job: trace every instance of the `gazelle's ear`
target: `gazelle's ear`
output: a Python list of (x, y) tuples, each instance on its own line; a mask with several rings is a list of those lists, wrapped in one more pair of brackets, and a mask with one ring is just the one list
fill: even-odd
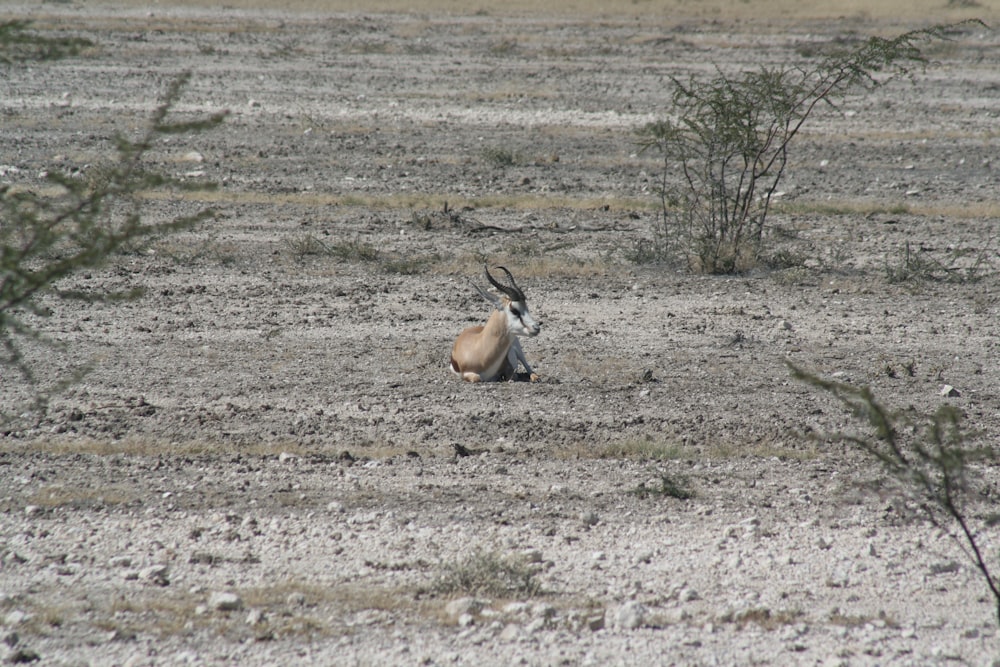
[(501, 300), (497, 297), (484, 290), (474, 283), (470, 281), (470, 283), (477, 291), (480, 295), (490, 303), (497, 309), (502, 309), (503, 306)]

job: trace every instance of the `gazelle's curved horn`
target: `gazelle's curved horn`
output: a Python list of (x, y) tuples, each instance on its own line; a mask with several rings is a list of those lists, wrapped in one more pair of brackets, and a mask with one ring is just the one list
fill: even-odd
[(491, 284), (509, 297), (513, 301), (526, 301), (525, 295), (517, 286), (512, 275), (508, 269), (502, 266), (495, 267), (505, 272), (510, 282), (509, 286), (498, 283), (488, 271), (488, 267), (484, 266), (485, 275)]

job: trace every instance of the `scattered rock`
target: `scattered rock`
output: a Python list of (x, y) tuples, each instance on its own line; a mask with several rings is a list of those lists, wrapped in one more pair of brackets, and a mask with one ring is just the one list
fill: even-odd
[(208, 601), (208, 606), (213, 609), (219, 611), (235, 611), (243, 608), (243, 601), (241, 597), (235, 593), (215, 591), (210, 594)]
[(169, 585), (169, 566), (162, 564), (158, 564), (144, 568), (138, 572), (138, 579), (161, 586), (165, 586)]
[(595, 632), (604, 629), (605, 625), (605, 613), (602, 609), (601, 611), (592, 613), (585, 618), (585, 626), (590, 630)]
[(644, 625), (648, 612), (646, 607), (638, 601), (629, 601), (620, 606), (615, 612), (614, 618), (616, 627), (620, 629), (635, 629)]
[(960, 571), (961, 565), (956, 561), (953, 560), (944, 562), (932, 564), (929, 569), (932, 575), (950, 574)]
[(478, 614), (485, 606), (483, 602), (472, 597), (463, 597), (448, 602), (445, 607), (445, 613), (451, 618), (456, 619), (463, 615), (470, 614)]
[(40, 655), (35, 651), (25, 647), (17, 649), (7, 657), (7, 662), (11, 664), (26, 664), (36, 662), (41, 659)]
[(15, 609), (7, 613), (4, 618), (4, 625), (10, 627), (15, 627), (21, 624), (30, 618), (27, 613), (19, 609)]

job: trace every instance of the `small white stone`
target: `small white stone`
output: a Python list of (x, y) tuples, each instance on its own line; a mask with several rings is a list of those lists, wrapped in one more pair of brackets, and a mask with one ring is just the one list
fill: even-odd
[(685, 587), (679, 592), (678, 599), (682, 602), (691, 602), (700, 599), (700, 597), (696, 590), (689, 588)]
[(453, 618), (458, 618), (464, 615), (478, 613), (484, 606), (482, 602), (471, 597), (464, 597), (453, 600), (446, 604), (445, 609), (446, 614)]
[(158, 564), (141, 569), (138, 574), (139, 579), (164, 586), (169, 583), (168, 578), (169, 569), (167, 565), (162, 564)]
[(620, 606), (615, 613), (615, 623), (617, 627), (624, 629), (635, 629), (642, 626), (645, 622), (647, 611), (646, 607), (637, 601), (629, 601)]
[(23, 610), (16, 609), (9, 612), (4, 618), (4, 625), (11, 627), (19, 625), (30, 617)]
[(531, 606), (527, 602), (519, 601), (513, 601), (504, 606), (503, 610), (504, 614), (513, 615), (523, 614), (530, 610)]
[(499, 635), (499, 639), (506, 642), (511, 642), (519, 640), (521, 638), (522, 632), (521, 626), (515, 623), (506, 625)]
[(546, 623), (546, 619), (542, 618), (535, 618), (527, 624), (524, 628), (525, 632), (529, 634), (533, 634), (545, 628)]
[(556, 608), (550, 604), (542, 602), (535, 604), (532, 608), (532, 615), (538, 618), (549, 619), (555, 617), (557, 612)]
[(215, 591), (211, 593), (209, 597), (208, 604), (211, 608), (220, 611), (233, 611), (243, 608), (243, 600), (236, 593)]

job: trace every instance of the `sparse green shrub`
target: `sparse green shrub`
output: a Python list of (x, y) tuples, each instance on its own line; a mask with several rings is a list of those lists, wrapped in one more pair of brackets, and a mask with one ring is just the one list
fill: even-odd
[(457, 563), (444, 566), (440, 576), (431, 589), (438, 594), (465, 594), (501, 597), (532, 597), (541, 593), (541, 585), (535, 578), (535, 569), (521, 559), (515, 558), (503, 558), (494, 553), (477, 552)]
[(372, 245), (356, 240), (349, 240), (330, 243), (326, 242), (312, 234), (306, 234), (300, 237), (285, 239), (285, 245), (294, 258), (301, 260), (309, 256), (321, 256), (332, 257), (348, 261), (361, 261), (368, 262), (376, 260), (379, 254), (377, 249)]
[(901, 283), (913, 281), (926, 281), (968, 283), (979, 281), (988, 273), (995, 273), (995, 268), (991, 261), (991, 257), (995, 252), (992, 247), (992, 239), (988, 239), (980, 249), (958, 248), (949, 248), (942, 260), (923, 248), (912, 250), (909, 241), (905, 243), (903, 256), (899, 263), (895, 265), (887, 261), (885, 267), (887, 281), (891, 283)]
[(685, 82), (673, 77), (672, 118), (653, 122), (637, 130), (641, 150), (654, 152), (660, 160), (655, 186), (660, 205), (651, 240), (634, 254), (639, 258), (663, 261), (681, 259), (691, 271), (714, 274), (734, 274), (755, 267), (762, 248), (770, 205), (785, 171), (790, 143), (820, 103), (834, 105), (850, 93), (870, 91), (928, 62), (920, 47), (928, 41), (943, 39), (963, 23), (911, 31), (891, 39), (873, 37), (847, 53), (828, 56), (815, 66), (762, 67), (733, 75), (719, 70), (708, 81), (692, 77)]
[(688, 482), (685, 478), (679, 477), (675, 478), (661, 473), (658, 485), (648, 486), (644, 483), (641, 483), (631, 492), (642, 499), (653, 497), (668, 497), (680, 500), (686, 500), (694, 498), (695, 494)]
[[(789, 364), (793, 377), (833, 395), (859, 419), (867, 423), (871, 430), (860, 435), (841, 433), (823, 436), (834, 441), (852, 445), (878, 463), (894, 484), (894, 492), (918, 508), (932, 524), (952, 537), (978, 570), (993, 596), (998, 622), (1000, 624), (1000, 583), (980, 547), (976, 523), (971, 506), (974, 500), (985, 495), (979, 465), (998, 462), (996, 453), (991, 447), (974, 445), (962, 427), (960, 410), (952, 405), (942, 405), (932, 416), (892, 411), (877, 401), (869, 387), (859, 387), (824, 379)], [(993, 514), (981, 520), (982, 528), (989, 527)]]
[(480, 153), (483, 160), (488, 164), (498, 168), (505, 168), (514, 166), (518, 164), (522, 161), (521, 155), (517, 152), (507, 148), (495, 147), (486, 147), (482, 149)]
[[(221, 123), (225, 113), (194, 121), (172, 121), (168, 117), (190, 76), (186, 72), (169, 84), (142, 135), (133, 141), (122, 134), (115, 137), (116, 155), (110, 163), (94, 171), (99, 175), (81, 179), (51, 168), (44, 177), (49, 186), (43, 194), (22, 186), (0, 185), (0, 362), (7, 390), (13, 388), (17, 377), (30, 394), (35, 408), (42, 408), (51, 395), (79, 376), (87, 366), (80, 363), (62, 379), (42, 388), (25, 353), (26, 348), (41, 346), (51, 349), (65, 348), (45, 333), (40, 322), (60, 300), (106, 301), (138, 297), (139, 290), (108, 293), (61, 288), (60, 281), (76, 273), (102, 265), (109, 257), (124, 250), (132, 251), (160, 237), (190, 227), (214, 215), (210, 209), (164, 221), (150, 222), (143, 219), (141, 208), (142, 194), (159, 189), (207, 189), (214, 184), (182, 182), (148, 167), (143, 158), (164, 136), (200, 132)], [(54, 296), (57, 302), (39, 300), (44, 295)]]

